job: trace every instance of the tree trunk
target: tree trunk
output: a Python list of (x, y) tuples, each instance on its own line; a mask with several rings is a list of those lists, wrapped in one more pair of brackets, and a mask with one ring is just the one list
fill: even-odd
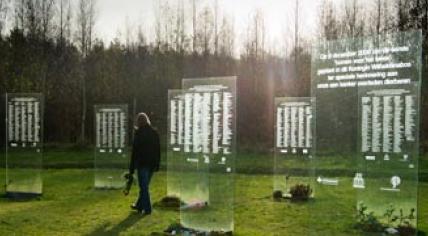
[(86, 124), (86, 116), (87, 106), (86, 91), (86, 87), (85, 72), (82, 64), (81, 82), (82, 90), (82, 108), (81, 127), (81, 136), (80, 138), (81, 144), (85, 144), (86, 140), (85, 136)]

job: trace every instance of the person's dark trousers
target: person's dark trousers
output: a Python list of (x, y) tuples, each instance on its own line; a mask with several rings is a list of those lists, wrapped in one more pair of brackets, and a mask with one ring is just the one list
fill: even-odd
[(149, 190), (149, 187), (150, 183), (153, 173), (153, 171), (148, 168), (142, 168), (137, 170), (138, 180), (140, 190), (138, 199), (135, 205), (139, 210), (144, 210), (145, 214), (150, 214), (152, 210), (151, 205)]

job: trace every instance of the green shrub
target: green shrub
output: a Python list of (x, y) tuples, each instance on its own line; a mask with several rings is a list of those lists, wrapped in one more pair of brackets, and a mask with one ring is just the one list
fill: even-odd
[(273, 199), (277, 201), (280, 201), (283, 197), (283, 192), (278, 190), (276, 191), (274, 191), (273, 194)]
[(297, 184), (290, 189), (291, 199), (295, 201), (308, 201), (312, 193), (312, 189), (311, 189), (310, 185)]

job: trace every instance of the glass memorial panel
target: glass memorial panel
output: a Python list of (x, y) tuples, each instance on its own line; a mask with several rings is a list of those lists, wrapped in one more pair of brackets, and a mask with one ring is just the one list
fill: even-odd
[[(358, 96), (357, 86), (352, 86), (355, 80), (348, 81), (346, 72), (348, 69), (346, 65), (342, 65), (347, 57), (363, 45), (359, 39), (340, 39), (342, 40), (324, 41), (318, 42), (313, 46), (312, 53), (311, 90), (316, 102), (315, 112), (316, 116), (314, 143), (315, 143), (317, 156), (314, 161), (316, 184), (316, 201), (324, 204), (316, 204), (311, 210), (311, 216), (309, 220), (313, 223), (310, 228), (314, 235), (345, 234), (347, 229), (338, 229), (335, 225), (348, 225), (354, 223), (356, 197), (356, 193), (351, 183), (357, 168), (357, 150)], [(323, 225), (318, 223), (320, 217), (332, 223)]]
[(180, 165), (182, 162), (183, 154), (184, 122), (184, 102), (182, 98), (182, 90), (169, 90), (168, 109), (168, 133), (167, 166), (167, 195), (171, 197), (180, 197)]
[(398, 231), (407, 235), (417, 235), (418, 177), (419, 142), (420, 96), (421, 62), (421, 32), (410, 32), (387, 36), (381, 39), (379, 46), (373, 45), (371, 52), (367, 50), (365, 59), (374, 57), (377, 62), (371, 63), (372, 69), (365, 73), (369, 74), (375, 72), (377, 76), (369, 79), (367, 85), (358, 87), (359, 110), (359, 133), (358, 146), (359, 152), (358, 161), (361, 168), (354, 178), (354, 188), (358, 188), (358, 209), (371, 212), (383, 227)]
[(124, 173), (127, 171), (129, 163), (129, 158), (127, 154), (128, 150), (128, 105), (94, 105), (95, 117), (95, 152), (94, 156), (95, 168), (95, 188), (108, 189), (116, 189), (124, 187), (125, 182), (123, 178)]
[(184, 102), (184, 129), (183, 150), (185, 155), (183, 167), (181, 173), (181, 199), (184, 203), (180, 209), (181, 222), (184, 227), (206, 232), (233, 232), (234, 224), (233, 211), (234, 197), (235, 150), (236, 140), (236, 77), (221, 77), (219, 78), (191, 79), (183, 79), (183, 85), (182, 98)]
[(6, 137), (6, 195), (13, 198), (24, 198), (37, 196), (42, 194), (42, 179), (41, 174), (42, 168), (43, 146), (43, 98), (41, 94), (16, 94), (8, 93), (6, 96)]
[[(367, 209), (364, 214), (378, 214), (376, 219), (383, 224), (387, 213), (393, 206), (395, 214), (400, 215), (400, 205), (404, 214), (410, 215), (411, 204), (416, 210), (417, 168), (417, 154), (418, 140), (408, 145), (405, 128), (407, 104), (412, 104), (415, 113), (418, 113), (419, 105), (420, 56), (421, 35), (420, 31), (414, 31), (373, 37), (346, 39), (318, 43), (313, 49), (312, 70), (312, 93), (317, 102), (316, 144), (317, 148), (316, 170), (317, 174), (317, 199), (329, 198), (335, 205), (330, 213), (325, 209), (314, 209), (314, 215), (320, 214), (333, 216), (332, 221), (346, 221), (355, 220), (353, 210), (356, 204), (359, 210)], [(359, 223), (368, 217), (357, 211), (358, 224), (363, 228), (366, 226)], [(419, 123), (413, 123), (412, 132), (416, 140)], [(403, 180), (409, 184), (404, 188)], [(404, 189), (398, 190), (399, 185)]]
[[(314, 117), (313, 109), (314, 99), (310, 98), (301, 98), (281, 97), (275, 99), (275, 123), (274, 174), (274, 195), (281, 193), (282, 198), (289, 198), (293, 200), (306, 200), (313, 197), (314, 191), (314, 173), (313, 160), (315, 155), (313, 146), (314, 128)], [(308, 190), (303, 192), (299, 190)], [(302, 194), (304, 192), (307, 194)]]

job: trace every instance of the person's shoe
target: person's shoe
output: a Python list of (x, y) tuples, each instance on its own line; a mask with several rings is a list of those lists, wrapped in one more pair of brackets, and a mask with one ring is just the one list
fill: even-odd
[(151, 215), (152, 212), (150, 211), (151, 212), (143, 210), (142, 209), (141, 214), (142, 216)]
[(130, 207), (131, 209), (136, 211), (141, 212), (142, 210), (138, 208), (135, 204), (132, 204)]

